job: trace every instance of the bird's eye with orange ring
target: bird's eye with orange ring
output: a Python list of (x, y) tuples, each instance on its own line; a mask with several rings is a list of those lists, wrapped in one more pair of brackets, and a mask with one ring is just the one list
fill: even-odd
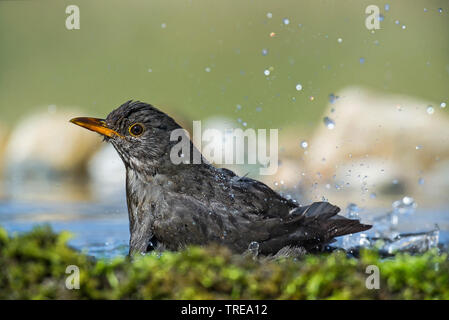
[(139, 123), (136, 123), (129, 127), (129, 133), (134, 137), (139, 137), (143, 134), (145, 130), (143, 125)]

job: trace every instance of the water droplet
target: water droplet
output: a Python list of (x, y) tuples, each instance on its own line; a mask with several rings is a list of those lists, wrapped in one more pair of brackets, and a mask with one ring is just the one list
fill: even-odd
[(360, 219), (359, 216), (360, 209), (356, 204), (352, 203), (351, 203), (347, 206), (346, 211), (346, 217), (352, 219)]
[(447, 102), (441, 102), (440, 106), (441, 108), (445, 108), (447, 104), (445, 103)]
[(301, 91), (302, 89), (302, 85), (299, 83), (298, 83), (295, 88), (296, 88), (297, 91)]
[(439, 13), (442, 13), (443, 11), (442, 7), (441, 9), (440, 7), (438, 10)]
[(205, 71), (209, 73), (210, 71), (211, 73), (211, 68), (210, 67), (206, 67), (205, 70)]
[(165, 29), (167, 26), (167, 24), (166, 23), (162, 23), (161, 26), (161, 28)]
[(389, 4), (385, 4), (384, 9), (385, 7), (385, 11), (389, 11), (390, 7), (390, 5)]
[(264, 75), (267, 76), (271, 75), (270, 74), (270, 70), (266, 69), (264, 71)]
[(237, 104), (236, 107), (236, 109), (241, 110), (242, 108), (243, 107), (239, 104)]
[(402, 29), (406, 29), (406, 25), (402, 25), (401, 29), (402, 27)]
[(151, 73), (152, 71), (151, 67), (150, 69), (149, 67), (148, 72)]
[(426, 8), (424, 8), (424, 12), (428, 12), (428, 9)]
[(415, 147), (416, 150), (420, 150), (424, 147), (422, 145), (418, 145)]
[(413, 198), (408, 196), (404, 196), (402, 200), (403, 204), (407, 206), (413, 205), (415, 203)]
[(265, 56), (268, 54), (268, 49), (264, 49), (266, 48), (262, 49), (262, 55)]
[(308, 142), (304, 140), (300, 143), (301, 148), (306, 149), (308, 146)]
[(364, 64), (365, 60), (365, 58), (361, 57), (359, 60), (360, 64)]
[(259, 252), (259, 243), (255, 241), (254, 241), (249, 244), (248, 249), (255, 259), (255, 256), (256, 258)]
[(283, 20), (283, 24), (286, 25), (287, 25), (291, 22), (290, 21), (288, 18), (284, 18)]
[(426, 110), (429, 115), (430, 115), (434, 113), (434, 108), (430, 105), (429, 105)]
[(401, 24), (400, 23), (399, 20), (396, 20), (395, 23), (397, 25)]
[(310, 101), (314, 101), (315, 97), (314, 96), (310, 96), (309, 99)]
[(342, 38), (338, 38), (337, 41), (338, 43), (342, 43), (343, 41), (343, 39)]
[(335, 103), (335, 102), (339, 97), (334, 95), (332, 92), (330, 95), (329, 93), (329, 101), (331, 104)]
[(331, 130), (335, 128), (335, 122), (331, 119), (329, 117), (325, 117), (323, 120), (327, 128)]
[(272, 13), (270, 12), (269, 11), (266, 15), (268, 19), (271, 19), (272, 17)]

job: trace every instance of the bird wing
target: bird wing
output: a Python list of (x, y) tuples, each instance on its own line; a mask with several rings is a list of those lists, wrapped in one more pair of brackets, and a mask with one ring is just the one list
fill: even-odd
[[(241, 208), (245, 216), (252, 220), (251, 229), (258, 230), (260, 237), (252, 241), (259, 241), (261, 252), (274, 253), (286, 246), (302, 246), (310, 250), (317, 246), (333, 242), (335, 237), (363, 231), (370, 229), (370, 225), (361, 224), (358, 220), (352, 220), (339, 215), (340, 208), (327, 202), (316, 202), (309, 205), (300, 207), (297, 203), (286, 199), (263, 183), (246, 177), (236, 179), (234, 176), (233, 189), (238, 190), (247, 197), (248, 201), (252, 205)], [(246, 210), (259, 210), (256, 214), (243, 211)]]
[(260, 246), (260, 252), (264, 254), (274, 254), (284, 247), (289, 246), (301, 246), (307, 249), (331, 242), (336, 236), (368, 230), (371, 226), (363, 225), (357, 220), (351, 220), (337, 215), (341, 209), (327, 202), (317, 202), (307, 206), (301, 207), (292, 201), (286, 199), (263, 183), (246, 177), (238, 177), (230, 170), (220, 170), (221, 177), (216, 181), (209, 179), (205, 179), (198, 175), (198, 179), (188, 188), (184, 192), (174, 191), (166, 191), (164, 195), (164, 208), (159, 209), (160, 216), (155, 220), (154, 231), (157, 238), (164, 243), (169, 244), (168, 249), (176, 250), (185, 245), (192, 244), (200, 245), (213, 242), (224, 244), (237, 252), (242, 252), (246, 250), (251, 242), (258, 242)]
[(353, 220), (337, 215), (341, 209), (327, 202), (315, 202), (308, 206), (295, 208), (291, 211), (288, 218), (271, 227), (269, 231), (270, 235), (268, 239), (260, 243), (260, 248), (261, 252), (268, 253), (276, 252), (286, 246), (299, 246), (304, 247), (307, 251), (318, 249), (327, 244), (333, 242), (335, 237), (360, 232), (370, 229), (371, 225), (362, 224), (357, 220)]

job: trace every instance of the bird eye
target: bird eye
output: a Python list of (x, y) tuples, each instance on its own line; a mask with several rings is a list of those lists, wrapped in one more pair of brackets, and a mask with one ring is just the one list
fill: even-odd
[(138, 123), (137, 124), (133, 124), (129, 129), (129, 132), (132, 136), (137, 137), (141, 136), (144, 132), (144, 128), (142, 124)]

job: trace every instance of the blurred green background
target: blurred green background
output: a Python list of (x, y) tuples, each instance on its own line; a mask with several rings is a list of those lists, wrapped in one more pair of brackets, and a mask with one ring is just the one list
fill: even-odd
[[(250, 127), (273, 127), (314, 125), (328, 102), (329, 95), (349, 85), (360, 84), (385, 92), (402, 93), (439, 102), (449, 100), (449, 8), (447, 0), (418, 1), (400, 0), (391, 1), (329, 0), (280, 1), (266, 0), (243, 1), (239, 0), (167, 0), (147, 1), (139, 0), (117, 1), (106, 0), (66, 1), (58, 0), (0, 1), (0, 93), (1, 123), (14, 122), (27, 112), (46, 108), (49, 104), (80, 107), (93, 116), (103, 116), (128, 99), (142, 100), (194, 119), (218, 115), (243, 118)], [(365, 8), (371, 4), (379, 5), (384, 19), (380, 24), (381, 29), (373, 33), (365, 28)], [(65, 8), (72, 3), (80, 7), (81, 29), (68, 31), (65, 26)], [(294, 89), (299, 82), (303, 88), (300, 92)], [(263, 74), (268, 67), (272, 71), (268, 77)]]
[[(0, 0), (0, 223), (8, 232), (29, 231), (34, 223), (49, 222), (57, 231), (69, 230), (76, 234), (75, 249), (89, 248), (90, 254), (98, 256), (122, 255), (129, 238), (124, 185), (125, 168), (111, 145), (101, 145), (99, 136), (69, 124), (67, 120), (75, 116), (103, 117), (127, 100), (134, 99), (152, 103), (187, 126), (191, 120), (207, 120), (209, 127), (231, 124), (257, 128), (280, 129), (279, 170), (275, 175), (258, 177), (258, 165), (228, 167), (239, 174), (259, 179), (276, 190), (303, 203), (327, 200), (341, 207), (350, 216), (367, 209), (386, 218), (375, 222), (376, 228), (392, 237), (398, 232), (431, 232), (429, 237), (416, 238), (435, 245), (434, 228), (437, 223), (441, 232), (435, 231), (441, 244), (449, 244), (448, 201), (449, 183), (449, 119), (447, 114), (449, 99), (449, 0), (166, 0)], [(366, 30), (366, 11), (368, 5), (377, 5), (382, 15), (379, 31)], [(75, 4), (80, 8), (81, 30), (66, 30), (66, 7)], [(322, 123), (323, 116), (330, 116), (337, 123), (332, 131)], [(393, 213), (406, 212), (398, 222), (389, 217), (391, 207)], [(330, 107), (329, 102), (332, 94), (345, 96)], [(364, 220), (370, 212), (360, 213)], [(230, 119), (207, 119), (219, 116)]]

